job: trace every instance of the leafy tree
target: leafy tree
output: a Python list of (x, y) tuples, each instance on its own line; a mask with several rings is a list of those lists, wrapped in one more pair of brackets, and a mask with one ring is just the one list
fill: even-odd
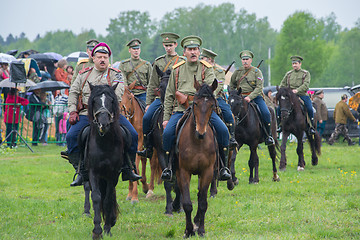
[(5, 43), (5, 45), (10, 45), (11, 43), (15, 43), (16, 42), (16, 38), (14, 38), (14, 36), (10, 33), (7, 37)]
[(339, 35), (341, 31), (341, 27), (336, 21), (336, 15), (332, 12), (330, 15), (324, 18), (320, 19), (320, 20), (324, 26), (324, 28), (322, 32), (322, 39), (326, 40), (327, 42), (332, 41), (333, 41), (337, 42)]

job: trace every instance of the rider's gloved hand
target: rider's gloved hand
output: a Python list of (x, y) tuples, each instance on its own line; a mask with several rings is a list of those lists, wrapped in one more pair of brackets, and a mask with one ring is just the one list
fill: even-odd
[(77, 112), (75, 111), (74, 111), (70, 113), (69, 122), (72, 126), (73, 125), (76, 124), (79, 120), (79, 116)]

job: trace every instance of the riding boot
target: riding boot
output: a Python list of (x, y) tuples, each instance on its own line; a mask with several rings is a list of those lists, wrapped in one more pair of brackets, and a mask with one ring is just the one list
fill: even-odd
[(128, 180), (132, 181), (136, 181), (142, 179), (142, 177), (136, 173), (136, 168), (135, 163), (136, 153), (129, 153), (127, 152), (123, 155), (125, 155), (121, 172), (122, 172), (122, 181), (128, 181)]
[(153, 146), (150, 132), (149, 134), (144, 134), (144, 150), (140, 151), (137, 151), (137, 154), (142, 157), (151, 158), (153, 153)]
[(235, 138), (235, 124), (231, 123), (227, 124), (227, 125), (229, 132), (230, 136), (229, 149), (233, 149), (238, 146), (238, 144)]
[(228, 160), (229, 148), (225, 147), (224, 148), (220, 146), (219, 148), (220, 160), (222, 161), (223, 165), (223, 166), (220, 170), (219, 180), (222, 181), (226, 181), (230, 179), (231, 178), (231, 174), (229, 169), (228, 166)]
[[(84, 170), (81, 168), (84, 168), (83, 163), (80, 163), (80, 168), (79, 170), (80, 154), (79, 152), (73, 152), (68, 155), (69, 161), (73, 166), (76, 171), (76, 172), (74, 176), (73, 181), (70, 185), (71, 186), (78, 186), (82, 185), (82, 184), (84, 180), (82, 173), (84, 173)], [(75, 177), (76, 175), (76, 179), (74, 179)]]
[(165, 167), (163, 170), (163, 171), (161, 175), (161, 179), (164, 181), (171, 181), (173, 175), (172, 170), (172, 164), (170, 151), (169, 153), (167, 150), (166, 155), (166, 162), (168, 163), (168, 167)]
[(67, 148), (65, 151), (61, 151), (61, 157), (69, 161), (69, 156)]
[(310, 135), (314, 135), (316, 132), (315, 127), (314, 129), (315, 124), (314, 126), (314, 120), (312, 117), (310, 120), (309, 133)]
[(271, 129), (271, 125), (269, 122), (268, 124), (264, 124), (265, 131), (266, 137), (265, 141), (265, 145), (270, 146), (275, 144), (275, 142), (272, 136)]

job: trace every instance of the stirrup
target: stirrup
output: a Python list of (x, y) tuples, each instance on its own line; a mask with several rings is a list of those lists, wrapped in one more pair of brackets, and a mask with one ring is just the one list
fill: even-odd
[(231, 177), (231, 176), (229, 168), (225, 167), (224, 167), (220, 170), (220, 174), (219, 179), (221, 181), (226, 181), (232, 178)]
[(162, 171), (161, 178), (162, 180), (167, 181), (171, 181), (173, 178), (173, 173), (171, 169), (166, 168)]
[(265, 145), (270, 146), (275, 144), (275, 142), (272, 136), (268, 136), (265, 141)]

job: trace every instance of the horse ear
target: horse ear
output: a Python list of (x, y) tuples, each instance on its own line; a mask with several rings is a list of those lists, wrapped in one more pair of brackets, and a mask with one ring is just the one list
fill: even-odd
[(112, 89), (115, 91), (119, 83), (118, 81), (116, 84), (112, 86)]
[(196, 75), (194, 75), (194, 86), (197, 91), (200, 89), (200, 85), (198, 81), (196, 79)]
[(159, 77), (162, 77), (164, 74), (164, 72), (160, 70), (160, 69), (156, 64), (155, 67), (157, 73)]
[(242, 88), (240, 86), (237, 93), (237, 95), (240, 95), (242, 91)]
[(218, 85), (218, 82), (216, 78), (215, 78), (213, 82), (211, 88), (212, 86), (212, 90), (213, 92), (217, 89)]

